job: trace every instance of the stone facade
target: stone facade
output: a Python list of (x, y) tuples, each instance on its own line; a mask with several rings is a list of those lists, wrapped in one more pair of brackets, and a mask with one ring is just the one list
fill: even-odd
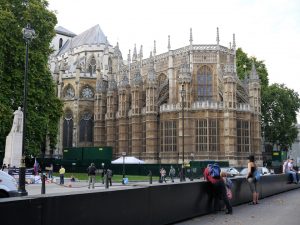
[(155, 43), (149, 58), (144, 58), (142, 45), (138, 54), (135, 46), (132, 55), (130, 51), (125, 61), (117, 43), (115, 47), (110, 45), (98, 25), (74, 37), (70, 37), (51, 59), (50, 63), (53, 76), (57, 83), (57, 93), (64, 103), (64, 114), (60, 123), (60, 134), (58, 148), (60, 154), (65, 147), (94, 146), (113, 146), (114, 157), (120, 156), (122, 152), (135, 156), (149, 163), (182, 163), (184, 157), (186, 163), (191, 159), (200, 160), (225, 160), (236, 166), (246, 166), (246, 157), (250, 154), (254, 154), (261, 165), (260, 90), (260, 82), (254, 66), (250, 75), (246, 80), (239, 80), (236, 73), (236, 48), (235, 39), (233, 35), (233, 44), (228, 48), (219, 44), (219, 34), (217, 30), (217, 43), (213, 45), (193, 45), (192, 29), (190, 33), (189, 45), (172, 51), (169, 37), (167, 52), (157, 55)]

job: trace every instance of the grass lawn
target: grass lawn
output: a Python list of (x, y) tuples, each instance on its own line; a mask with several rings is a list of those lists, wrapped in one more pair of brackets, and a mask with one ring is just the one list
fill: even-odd
[[(85, 173), (66, 173), (65, 176), (66, 178), (70, 178), (72, 176), (77, 179), (80, 180), (88, 180), (88, 175)], [(130, 181), (149, 181), (149, 176), (144, 176), (130, 175), (126, 175), (126, 176), (129, 180)], [(113, 175), (112, 180), (116, 182), (121, 182), (122, 180), (122, 175), (121, 175), (115, 174), (117, 175)], [(160, 177), (153, 176), (153, 181), (157, 181), (159, 178)], [(101, 177), (98, 173), (96, 176), (96, 180), (99, 180)], [(59, 176), (59, 173), (53, 173), (54, 176)]]

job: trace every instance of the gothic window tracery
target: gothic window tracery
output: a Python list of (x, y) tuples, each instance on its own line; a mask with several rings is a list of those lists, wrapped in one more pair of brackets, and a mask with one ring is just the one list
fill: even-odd
[(238, 119), (237, 122), (237, 151), (240, 152), (249, 152), (250, 148), (250, 139), (249, 141), (250, 136), (249, 121), (245, 120)]
[(208, 66), (204, 65), (197, 71), (196, 80), (196, 89), (197, 91), (196, 96), (197, 94), (196, 99), (199, 101), (203, 101), (210, 100), (212, 99), (213, 91), (213, 80), (212, 71)]
[(218, 121), (215, 119), (203, 119), (199, 120), (196, 120), (195, 129), (196, 127), (195, 134), (195, 140), (196, 150), (197, 152), (212, 151), (217, 151), (219, 147), (219, 140)]
[(93, 55), (91, 59), (90, 59), (88, 71), (91, 77), (94, 73), (95, 75), (96, 69), (96, 60), (94, 56)]
[(73, 139), (73, 115), (71, 111), (69, 110), (68, 109), (65, 113), (64, 117), (63, 128), (63, 147), (72, 147)]
[(176, 122), (175, 120), (171, 120), (169, 121), (162, 121), (160, 124), (160, 136), (161, 134), (160, 141), (161, 139), (160, 147), (160, 151), (163, 152), (176, 152), (177, 150), (177, 129)]
[(75, 95), (75, 91), (72, 85), (70, 84), (68, 84), (65, 89), (64, 93), (64, 97), (68, 99), (70, 99), (74, 97)]
[(89, 143), (93, 141), (93, 118), (91, 113), (89, 112), (84, 112), (81, 116), (81, 117), (79, 125), (79, 142), (83, 142), (85, 143), (89, 142)]

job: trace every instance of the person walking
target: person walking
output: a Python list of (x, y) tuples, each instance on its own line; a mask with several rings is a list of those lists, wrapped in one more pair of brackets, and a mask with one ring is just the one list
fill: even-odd
[(160, 170), (161, 179), (161, 183), (163, 183), (163, 180), (166, 184), (166, 170), (162, 167)]
[(107, 172), (107, 178), (110, 185), (111, 187), (112, 185), (112, 175), (113, 177), (112, 170), (111, 169), (107, 169), (106, 174)]
[(247, 168), (248, 166), (248, 173), (246, 178), (249, 184), (250, 189), (252, 194), (252, 202), (248, 203), (252, 205), (258, 204), (259, 194), (257, 187), (258, 185), (258, 181), (255, 177), (254, 173), (256, 172), (257, 168), (255, 162), (254, 156), (252, 155), (251, 154), (248, 158), (248, 163)]
[(172, 182), (174, 182), (174, 179), (176, 172), (173, 166), (171, 166), (170, 169), (169, 173), (169, 177), (170, 177)]
[(94, 190), (95, 186), (95, 180), (96, 172), (96, 168), (94, 163), (90, 163), (92, 164), (88, 167), (87, 171), (88, 173), (88, 188), (89, 190), (92, 182), (92, 187)]
[(60, 177), (60, 185), (64, 185), (64, 181), (65, 169), (62, 164), (61, 167), (59, 171)]
[(53, 165), (51, 162), (48, 173), (48, 178), (51, 179), (53, 178)]
[(232, 214), (233, 210), (228, 198), (226, 189), (225, 184), (220, 174), (221, 171), (219, 166), (216, 164), (212, 165), (208, 164), (204, 171), (204, 179), (210, 183), (211, 182), (214, 199), (213, 208), (214, 206), (214, 212), (216, 213), (220, 208), (219, 199), (223, 200), (227, 210), (226, 209), (226, 214)]

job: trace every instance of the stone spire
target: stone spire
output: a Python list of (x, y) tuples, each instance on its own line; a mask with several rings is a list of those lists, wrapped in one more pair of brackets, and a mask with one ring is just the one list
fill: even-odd
[(154, 39), (154, 46), (153, 51), (153, 55), (156, 56), (156, 41)]
[(117, 84), (114, 78), (114, 76), (111, 76), (108, 81), (108, 91), (115, 91), (117, 88)]
[(219, 28), (217, 26), (217, 35), (216, 38), (217, 44), (218, 46), (220, 41), (219, 34)]
[(232, 44), (233, 50), (236, 50), (236, 43), (235, 38), (235, 34), (233, 34), (233, 46)]
[(141, 61), (143, 58), (143, 45), (140, 46), (140, 51), (139, 56)]
[(133, 52), (132, 59), (133, 62), (137, 60), (137, 55), (136, 44), (134, 44), (134, 48)]
[(253, 59), (252, 64), (252, 69), (251, 70), (249, 79), (252, 80), (259, 80), (259, 77), (257, 73), (254, 61)]
[(190, 39), (189, 40), (191, 46), (193, 43), (193, 39), (192, 28), (190, 28)]
[(150, 59), (148, 72), (147, 76), (148, 74), (147, 79), (149, 83), (149, 81), (152, 82), (156, 81), (156, 79), (154, 65), (154, 59), (152, 55), (152, 52), (150, 52)]
[(127, 56), (128, 65), (129, 63), (130, 65), (131, 59), (131, 52), (129, 48), (128, 58)]
[(170, 39), (170, 35), (168, 35), (168, 49), (170, 52), (171, 48)]

